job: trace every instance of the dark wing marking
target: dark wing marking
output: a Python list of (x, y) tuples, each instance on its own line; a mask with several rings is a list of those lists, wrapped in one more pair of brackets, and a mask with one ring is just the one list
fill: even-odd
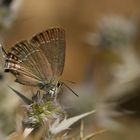
[(52, 77), (52, 72), (51, 67), (46, 57), (38, 47), (31, 44), (27, 41), (22, 41), (18, 43), (13, 47), (12, 47), (10, 51), (7, 55), (7, 58), (5, 62), (5, 71), (9, 71), (15, 75), (17, 79), (15, 80), (18, 82), (22, 84), (36, 86), (40, 83), (46, 83), (50, 81)]
[(36, 46), (40, 46), (39, 47), (43, 52), (47, 58), (49, 62), (51, 65), (52, 70), (53, 74), (53, 77), (57, 77), (61, 76), (61, 75), (63, 71), (65, 59), (65, 45), (66, 47), (65, 38), (65, 31), (63, 29), (59, 28), (52, 28), (38, 34), (32, 38), (30, 42)]

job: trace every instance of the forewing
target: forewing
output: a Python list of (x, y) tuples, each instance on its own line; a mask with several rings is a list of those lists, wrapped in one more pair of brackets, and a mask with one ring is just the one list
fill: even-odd
[(40, 46), (39, 47), (43, 52), (51, 65), (52, 70), (53, 74), (53, 77), (57, 77), (61, 76), (61, 75), (63, 71), (65, 59), (65, 45), (66, 47), (65, 38), (65, 31), (61, 28), (52, 28), (38, 34), (32, 38), (30, 42), (36, 46)]
[(46, 57), (40, 48), (32, 44), (31, 44), (27, 41), (21, 41), (11, 48), (10, 52), (7, 54), (7, 58), (5, 64), (5, 71), (9, 71), (16, 76), (16, 81), (22, 84), (29, 85), (37, 85), (40, 83), (46, 83), (51, 79), (52, 75), (51, 65), (49, 63)]

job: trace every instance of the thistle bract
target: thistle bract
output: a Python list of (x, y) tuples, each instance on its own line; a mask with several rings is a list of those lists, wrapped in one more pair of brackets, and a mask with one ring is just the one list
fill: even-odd
[(65, 114), (64, 110), (61, 107), (54, 97), (50, 97), (52, 96), (48, 94), (42, 94), (38, 93), (34, 95), (33, 95), (32, 99), (32, 103), (28, 105), (25, 105), (26, 112), (25, 117), (23, 121), (23, 126), (29, 128), (36, 128), (44, 124), (46, 125), (46, 124), (50, 125), (57, 119), (62, 120), (64, 118)]

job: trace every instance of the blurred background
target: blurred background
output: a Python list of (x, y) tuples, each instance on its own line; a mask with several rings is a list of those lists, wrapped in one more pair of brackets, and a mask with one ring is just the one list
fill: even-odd
[[(66, 32), (66, 58), (64, 70), (62, 77), (63, 81), (67, 80), (75, 82), (75, 84), (67, 83), (79, 96), (79, 98), (77, 98), (69, 92), (71, 91), (64, 90), (61, 101), (70, 116), (76, 115), (95, 109), (97, 110), (97, 114), (91, 117), (87, 122), (87, 133), (98, 130), (100, 128), (110, 129), (109, 131), (95, 137), (97, 140), (104, 139), (112, 140), (117, 139), (126, 139), (130, 140), (139, 138), (140, 96), (140, 68), (139, 57), (140, 13), (140, 2), (137, 0), (63, 0), (22, 0), (22, 3), (18, 4), (19, 0), (11, 0), (7, 7), (6, 12), (11, 7), (11, 3), (15, 2), (17, 5), (14, 8), (16, 12), (11, 11), (5, 16), (8, 17), (13, 14), (12, 18), (9, 18), (10, 24), (6, 29), (1, 31), (2, 35), (1, 36), (2, 43), (7, 50), (14, 44), (21, 40), (29, 39), (38, 32), (45, 30), (50, 27), (63, 27)], [(13, 82), (14, 77), (9, 74), (3, 74), (2, 65), (3, 67), (3, 61), (1, 60), (1, 84), (1, 91), (3, 96), (10, 96), (10, 99), (5, 98), (1, 102), (3, 108), (1, 112), (1, 117), (5, 108), (10, 111), (11, 114), (15, 114), (19, 98), (8, 89), (7, 85), (11, 85), (23, 92), (29, 93), (26, 91), (26, 87), (20, 85)], [(5, 134), (11, 133), (16, 128), (13, 124), (15, 120), (11, 117), (4, 113), (6, 116), (6, 125), (0, 127)], [(6, 6), (1, 5), (0, 9)], [(8, 128), (4, 130), (5, 129), (7, 124)]]

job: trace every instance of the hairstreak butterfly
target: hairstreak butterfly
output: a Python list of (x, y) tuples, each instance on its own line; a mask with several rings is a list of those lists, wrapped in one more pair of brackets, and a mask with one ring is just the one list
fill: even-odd
[[(9, 52), (6, 52), (2, 46), (2, 51), (4, 52), (5, 60), (5, 67), (4, 65), (5, 72), (10, 72), (14, 75), (15, 75), (16, 79), (15, 81), (21, 84), (31, 86), (35, 86), (48, 92), (52, 94), (55, 94), (61, 85), (63, 84), (68, 88), (70, 89), (67, 85), (60, 81), (59, 82), (60, 77), (62, 74), (64, 66), (65, 58), (65, 50), (66, 44), (65, 37), (65, 33), (64, 29), (60, 28), (51, 28), (47, 30), (37, 34), (34, 36), (29, 40), (25, 40), (20, 42), (16, 44), (11, 48)], [(72, 90), (71, 91), (75, 94)]]

